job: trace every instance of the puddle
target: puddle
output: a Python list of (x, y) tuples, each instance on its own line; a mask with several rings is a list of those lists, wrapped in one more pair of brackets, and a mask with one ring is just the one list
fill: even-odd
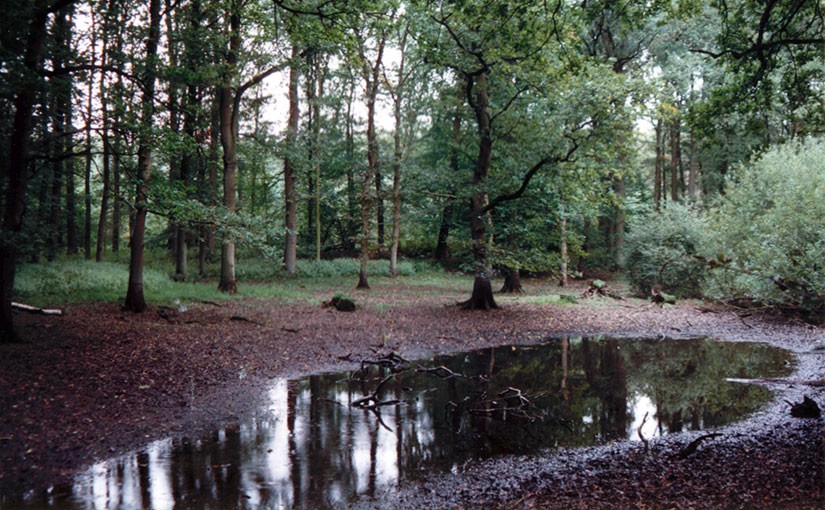
[(637, 441), (639, 427), (646, 439), (673, 432), (711, 428), (741, 419), (771, 400), (771, 393), (761, 386), (725, 381), (786, 376), (792, 372), (791, 353), (761, 344), (715, 342), (707, 340), (658, 341), (591, 338), (561, 338), (541, 346), (492, 348), (415, 362), (389, 360), (367, 367), (365, 372), (316, 375), (298, 380), (277, 380), (268, 392), (268, 400), (252, 420), (229, 424), (206, 438), (156, 441), (139, 452), (98, 463), (77, 475), (71, 487), (55, 488), (48, 494), (29, 494), (25, 501), (31, 506), (76, 509), (269, 508), (340, 508), (361, 496), (379, 494), (425, 471), (458, 469), (467, 460), (505, 454), (528, 454), (546, 447), (592, 445), (618, 440)]

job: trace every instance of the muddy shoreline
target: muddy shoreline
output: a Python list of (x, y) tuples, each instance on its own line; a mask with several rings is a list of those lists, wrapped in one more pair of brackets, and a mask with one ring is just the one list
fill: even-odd
[(66, 483), (77, 470), (97, 460), (132, 450), (156, 438), (195, 436), (252, 411), (257, 398), (272, 379), (354, 368), (358, 360), (393, 351), (409, 358), (512, 343), (538, 343), (551, 336), (600, 334), (618, 337), (718, 338), (724, 341), (762, 341), (797, 353), (798, 367), (790, 382), (771, 384), (777, 395), (774, 403), (745, 422), (721, 430), (725, 435), (678, 463), (672, 456), (697, 436), (687, 432), (654, 440), (645, 454), (638, 446), (621, 443), (578, 450), (556, 450), (524, 458), (504, 458), (472, 464), (456, 474), (432, 476), (360, 504), (366, 507), (429, 508), (624, 508), (631, 506), (650, 508), (819, 508), (825, 504), (825, 421), (790, 418), (785, 400), (800, 401), (805, 394), (824, 404), (825, 358), (825, 332), (800, 321), (762, 315), (747, 315), (693, 301), (664, 309), (639, 300), (588, 299), (575, 306), (505, 302), (502, 310), (470, 312), (444, 305), (451, 299), (434, 289), (400, 287), (362, 300), (359, 310), (347, 314), (313, 304), (287, 304), (266, 300), (245, 299), (221, 304), (202, 303), (183, 311), (158, 307), (139, 315), (123, 313), (115, 304), (72, 305), (64, 317), (16, 316), (26, 343), (0, 346), (0, 508), (12, 508), (22, 493), (41, 494), (50, 486)]

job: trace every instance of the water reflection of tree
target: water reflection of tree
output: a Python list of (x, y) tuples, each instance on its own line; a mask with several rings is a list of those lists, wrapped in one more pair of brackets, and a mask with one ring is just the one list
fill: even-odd
[(581, 349), (586, 380), (590, 386), (590, 396), (597, 398), (599, 402), (597, 413), (600, 436), (603, 440), (608, 441), (626, 438), (631, 415), (628, 408), (627, 372), (625, 366), (625, 360), (620, 349), (620, 343), (614, 339), (592, 342), (586, 338), (582, 340)]
[[(358, 494), (375, 494), (425, 466), (449, 467), (470, 457), (506, 452), (527, 452), (560, 444), (572, 446), (626, 437), (630, 428), (633, 404), (644, 394), (655, 403), (662, 431), (713, 426), (760, 406), (767, 392), (759, 387), (721, 383), (724, 377), (766, 377), (786, 375), (790, 368), (777, 372), (787, 355), (763, 346), (722, 344), (710, 341), (654, 342), (568, 338), (535, 347), (498, 347), (430, 361), (429, 366), (443, 366), (459, 376), (443, 379), (409, 369), (384, 386), (380, 398), (403, 402), (378, 414), (351, 407), (390, 372), (377, 368), (364, 386), (344, 380), (341, 375), (320, 375), (283, 385), (277, 405), (285, 409), (277, 416), (260, 416), (242, 423), (232, 423), (201, 440), (162, 443), (138, 454), (110, 461), (95, 471), (75, 490), (81, 500), (98, 501), (98, 487), (105, 486), (107, 507), (152, 507), (167, 487), (171, 498), (189, 507), (236, 508), (273, 507), (316, 508), (345, 505)], [(504, 411), (509, 388), (520, 388), (531, 403), (530, 415)], [(284, 456), (277, 471), (267, 467), (275, 454)]]

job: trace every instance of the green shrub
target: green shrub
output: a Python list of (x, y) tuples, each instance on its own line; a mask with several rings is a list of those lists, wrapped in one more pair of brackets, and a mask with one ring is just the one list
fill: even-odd
[(702, 252), (706, 236), (706, 228), (703, 220), (697, 212), (681, 204), (670, 203), (659, 212), (651, 212), (638, 218), (632, 225), (626, 239), (626, 262), (628, 278), (632, 286), (643, 295), (648, 296), (654, 288), (683, 297), (692, 297), (700, 294), (701, 286), (706, 273), (705, 265), (694, 257)]
[(825, 310), (825, 227), (825, 172), (822, 165), (825, 160), (825, 141), (814, 139), (802, 143), (794, 142), (771, 149), (757, 161), (737, 171), (735, 181), (729, 182), (725, 196), (717, 208), (711, 212), (713, 236), (713, 252), (717, 259), (730, 262), (712, 271), (706, 290), (708, 294), (721, 299), (747, 299), (766, 304), (795, 307), (810, 312)]

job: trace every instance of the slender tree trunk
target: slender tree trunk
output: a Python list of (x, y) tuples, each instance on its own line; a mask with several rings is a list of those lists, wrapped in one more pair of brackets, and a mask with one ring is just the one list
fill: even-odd
[[(442, 266), (446, 266), (448, 255), (448, 238), (452, 224), (452, 219), (455, 200), (455, 187), (454, 180), (442, 212), (442, 217), (438, 235), (434, 257)], [(461, 101), (463, 92), (460, 86), (458, 89), (458, 98), (453, 116), (452, 129), (452, 139), (449, 154), (449, 163), (451, 174), (457, 177), (459, 173), (459, 148), (461, 141)]]
[(560, 271), (561, 275), (559, 285), (565, 288), (568, 284), (568, 266), (569, 260), (567, 232), (567, 219), (564, 201), (562, 201), (560, 205), (560, 259), (561, 257)]
[[(241, 48), (240, 19), (240, 5), (234, 0), (229, 7), (230, 32), (229, 49), (226, 58), (226, 63), (228, 68), (225, 72), (224, 79), (220, 92), (220, 125), (221, 143), (223, 151), (224, 185), (224, 206), (233, 214), (236, 209), (236, 176), (238, 164), (237, 146), (238, 122), (238, 108), (239, 98), (232, 94), (231, 76), (236, 73), (237, 55)], [(235, 242), (233, 235), (227, 231), (224, 235), (221, 252), (221, 273), (219, 285), (219, 290), (229, 293), (237, 293), (236, 277)]]
[(348, 234), (344, 244), (349, 252), (355, 249), (355, 240), (358, 228), (356, 219), (357, 217), (357, 207), (358, 203), (355, 180), (354, 129), (354, 122), (352, 110), (354, 101), (355, 80), (353, 77), (348, 97), (346, 116), (345, 148), (346, 152), (347, 206), (347, 230)]
[[(87, 92), (87, 110), (85, 135), (86, 137), (86, 146), (84, 182), (84, 254), (86, 259), (90, 260), (92, 255), (91, 240), (92, 223), (91, 200), (92, 145), (93, 98), (95, 73), (93, 68), (89, 72)], [(91, 10), (91, 33), (95, 34), (96, 26), (95, 10)], [(94, 37), (90, 49), (92, 62), (96, 62), (96, 58), (95, 54), (96, 48)]]
[(663, 144), (662, 121), (661, 119), (657, 119), (655, 126), (655, 150), (654, 173), (653, 198), (654, 206), (654, 211), (659, 211), (661, 207), (661, 196), (663, 175), (664, 163), (664, 149)]
[(392, 201), (393, 213), (390, 254), (390, 276), (397, 276), (398, 253), (399, 249), (401, 220), (401, 173), (404, 154), (402, 114), (402, 106), (405, 95), (405, 71), (407, 30), (405, 29), (400, 42), (401, 55), (397, 75), (397, 82), (394, 97), (394, 118), (395, 122), (394, 143)]
[(680, 123), (677, 119), (671, 126), (671, 179), (670, 184), (671, 200), (675, 202), (680, 200), (679, 186), (680, 162)]
[[(78, 236), (76, 218), (76, 201), (74, 175), (75, 166), (73, 158), (69, 158), (67, 162), (65, 175), (66, 213), (66, 248), (67, 254), (72, 255), (77, 254), (79, 250), (78, 243)], [(73, 146), (73, 142), (71, 133), (73, 129), (72, 124), (72, 103), (70, 99), (67, 99), (65, 124), (66, 137), (64, 146), (64, 150), (67, 151)]]
[[(113, 158), (112, 167), (112, 182), (111, 186), (112, 194), (111, 248), (113, 253), (118, 254), (120, 245), (122, 213), (121, 207), (123, 198), (121, 196), (121, 186), (122, 158), (124, 151), (123, 140), (118, 129), (114, 129), (111, 148)], [(115, 50), (118, 54), (122, 54), (123, 44), (123, 32), (125, 23), (122, 18), (118, 18), (117, 29), (115, 40)], [(115, 93), (121, 93), (125, 90), (122, 74), (118, 72), (115, 82)], [(122, 112), (115, 109), (115, 115), (111, 125), (118, 126), (122, 120)], [(121, 9), (121, 16), (125, 15)], [(118, 66), (122, 69), (123, 63)]]
[(321, 71), (321, 64), (316, 56), (315, 63), (315, 85), (317, 88), (312, 106), (313, 112), (313, 151), (315, 191), (314, 196), (315, 246), (315, 260), (320, 262), (322, 245), (321, 192), (321, 123), (320, 103), (323, 97), (324, 75)]
[(689, 165), (688, 188), (688, 194), (691, 200), (697, 201), (699, 197), (698, 177), (699, 169), (699, 163), (697, 155), (696, 138), (693, 129), (690, 130), (689, 155)]
[(113, 148), (114, 155), (112, 167), (112, 210), (111, 233), (111, 245), (112, 253), (116, 254), (119, 253), (121, 225), (122, 212), (121, 207), (121, 165), (122, 146), (120, 136), (115, 133)]
[[(111, 152), (110, 148), (108, 112), (106, 93), (105, 74), (102, 74), (100, 82), (100, 99), (102, 111), (102, 123), (101, 138), (103, 146), (102, 162), (103, 170), (103, 178), (101, 194), (101, 202), (97, 232), (96, 253), (95, 258), (97, 262), (101, 262), (104, 249), (106, 228), (106, 218), (109, 205), (111, 163)], [(104, 40), (103, 53), (105, 63), (106, 47), (106, 43)]]
[(296, 167), (293, 156), (297, 153), (297, 139), (299, 116), (299, 106), (298, 85), (299, 75), (297, 59), (299, 55), (298, 47), (293, 45), (291, 54), (292, 62), (290, 66), (288, 95), (289, 105), (289, 112), (287, 126), (287, 154), (284, 163), (285, 226), (287, 230), (284, 260), (287, 274), (295, 274), (297, 258), (297, 212)]
[(379, 165), (378, 143), (375, 122), (376, 101), (380, 83), (379, 76), (383, 55), (384, 45), (386, 38), (386, 34), (382, 34), (379, 40), (377, 56), (374, 65), (364, 64), (364, 77), (366, 82), (368, 115), (367, 120), (367, 157), (368, 163), (361, 188), (361, 216), (362, 228), (360, 244), (360, 264), (359, 277), (357, 289), (369, 289), (368, 274), (370, 226), (371, 190)]
[(124, 308), (133, 312), (143, 312), (146, 307), (143, 284), (144, 246), (148, 183), (151, 175), (151, 130), (153, 125), (155, 86), (157, 71), (156, 57), (160, 36), (160, 0), (149, 0), (150, 24), (146, 45), (146, 59), (147, 63), (142, 82), (143, 95), (142, 100), (143, 107), (141, 123), (143, 128), (140, 137), (138, 153), (138, 179), (135, 198), (135, 217), (131, 240), (129, 280)]

